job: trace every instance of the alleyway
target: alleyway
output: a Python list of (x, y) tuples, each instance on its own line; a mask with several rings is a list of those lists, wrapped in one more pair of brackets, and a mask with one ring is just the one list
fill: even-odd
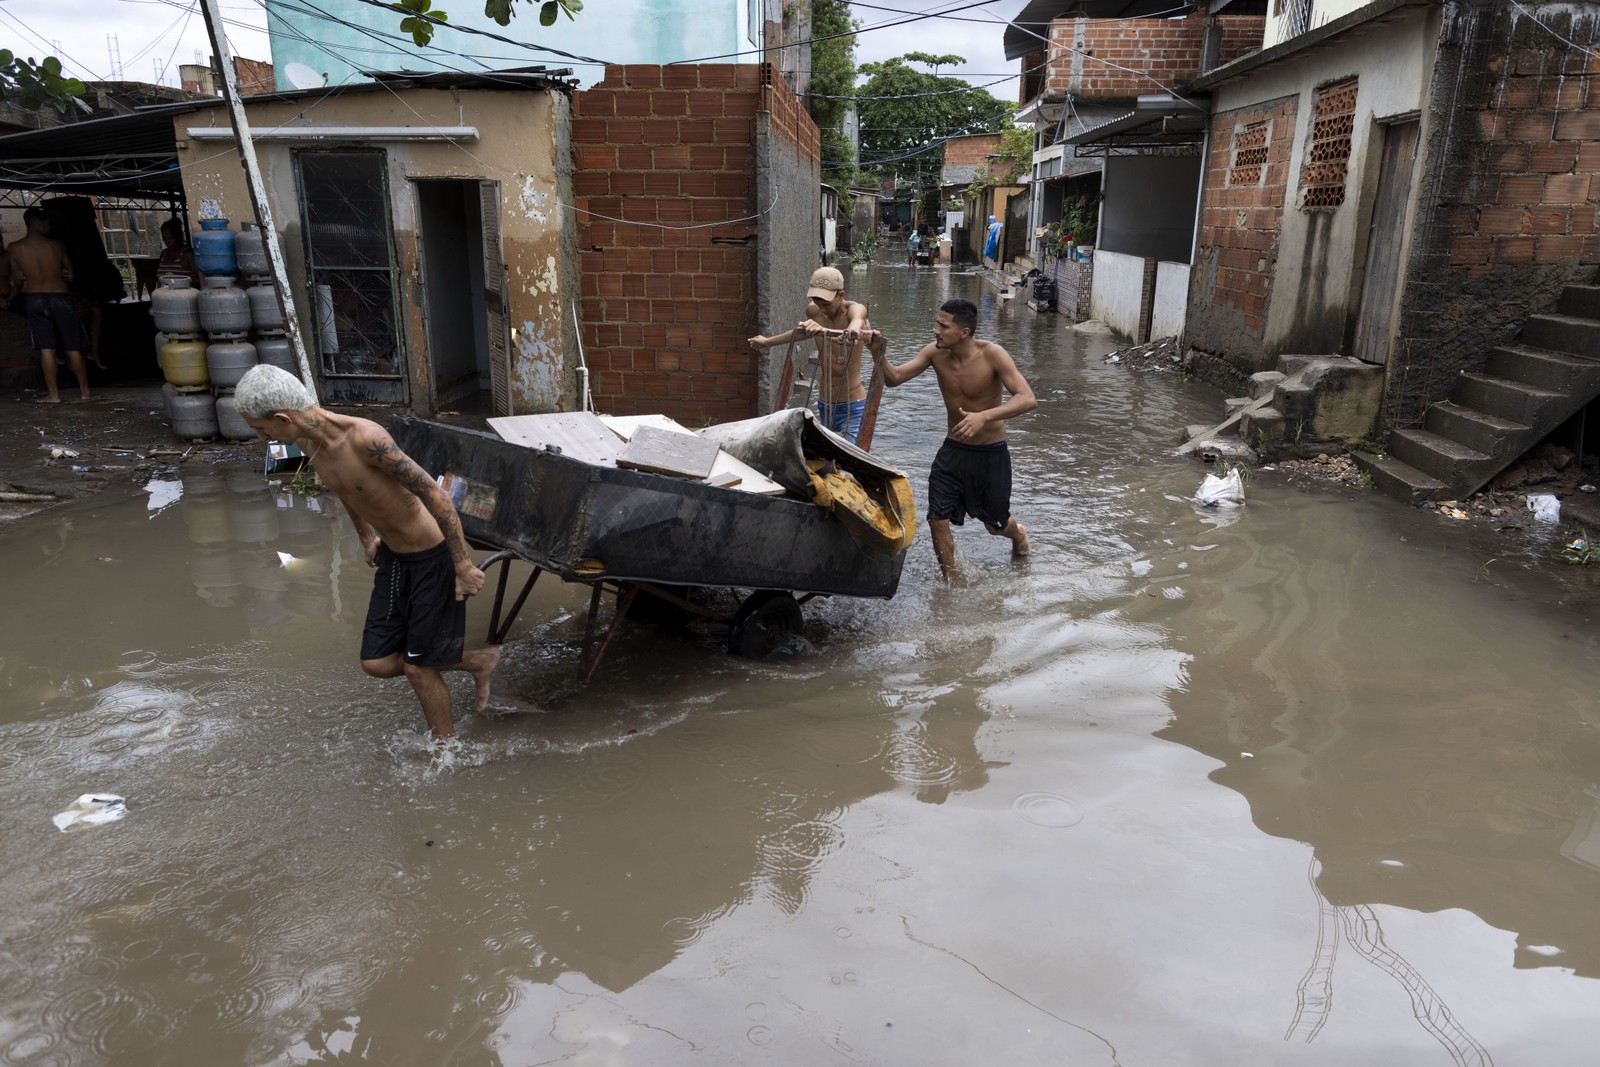
[[(587, 689), (571, 682), (582, 615), (579, 595), (541, 585), (506, 647), (496, 716), (464, 715), (457, 765), (430, 775), (417, 705), (405, 683), (364, 679), (354, 661), (370, 578), (337, 505), (273, 499), (256, 469), (192, 471), (139, 493), (65, 504), (0, 528), (9, 609), (0, 623), (0, 849), (0, 943), (0, 1062), (65, 1064), (232, 1063), (1005, 1064), (1567, 1065), (1590, 1062), (1600, 1037), (1600, 661), (1578, 574), (1526, 568), (1471, 531), (1358, 491), (1300, 488), (1257, 472), (1240, 513), (1203, 512), (1189, 501), (1205, 468), (1169, 457), (1179, 427), (1215, 416), (1220, 397), (1196, 384), (1102, 364), (1112, 340), (1090, 340), (963, 274), (883, 263), (846, 280), (903, 361), (926, 337), (939, 301), (967, 294), (1036, 388), (1041, 408), (1012, 427), (1017, 513), (1031, 529), (1037, 555), (1018, 565), (974, 524), (956, 533), (972, 584), (942, 588), (923, 528), (894, 600), (814, 602), (796, 655), (760, 664), (726, 657), (717, 632), (639, 627), (627, 632)], [(911, 472), (920, 502), (944, 420), (931, 374), (886, 395), (873, 451)], [(125, 794), (132, 814), (115, 825), (62, 835), (49, 818), (90, 790)], [(468, 639), (481, 636), (490, 604), (474, 601)]]

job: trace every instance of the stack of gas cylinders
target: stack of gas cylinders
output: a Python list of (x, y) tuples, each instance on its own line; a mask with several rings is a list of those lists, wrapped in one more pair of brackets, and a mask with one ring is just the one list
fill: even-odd
[[(284, 331), (284, 319), (269, 274), (260, 230), (248, 223), (240, 233), (230, 230), (227, 218), (202, 219), (193, 243), (195, 263), (201, 273), (203, 288), (195, 290), (187, 276), (164, 277), (151, 302), (157, 330), (166, 337), (159, 350), (168, 412), (176, 436), (186, 439), (221, 437), (236, 441), (253, 440), (255, 433), (238, 413), (232, 392), (245, 373), (259, 362), (271, 362), (294, 372), (294, 363)], [(235, 284), (242, 271), (251, 287), (243, 290)]]

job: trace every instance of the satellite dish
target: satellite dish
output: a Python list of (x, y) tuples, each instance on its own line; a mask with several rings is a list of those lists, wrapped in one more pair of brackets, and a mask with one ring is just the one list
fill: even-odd
[(325, 87), (327, 80), (325, 76), (306, 64), (299, 62), (289, 62), (284, 69), (284, 76), (288, 83), (296, 89), (312, 89)]

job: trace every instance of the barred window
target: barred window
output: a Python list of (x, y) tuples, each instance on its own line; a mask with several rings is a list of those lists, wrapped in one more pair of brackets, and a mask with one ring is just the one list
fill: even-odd
[(1259, 122), (1236, 128), (1234, 139), (1234, 155), (1228, 178), (1228, 186), (1260, 185), (1268, 154), (1268, 144), (1270, 137), (1270, 125), (1266, 122)]
[(1344, 203), (1346, 179), (1350, 154), (1357, 96), (1357, 78), (1319, 87), (1314, 105), (1311, 138), (1302, 175), (1303, 198), (1302, 207), (1307, 210), (1332, 210)]

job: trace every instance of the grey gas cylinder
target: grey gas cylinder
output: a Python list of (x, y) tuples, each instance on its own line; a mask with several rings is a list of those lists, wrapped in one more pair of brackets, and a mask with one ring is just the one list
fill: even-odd
[(177, 437), (187, 440), (216, 438), (219, 434), (214, 398), (208, 393), (175, 393), (169, 399), (168, 408), (173, 430)]
[(235, 238), (235, 256), (239, 272), (246, 276), (267, 276), (271, 273), (269, 260), (265, 250), (263, 231), (253, 223), (245, 222)]
[(170, 276), (163, 279), (161, 285), (150, 294), (151, 310), (157, 330), (170, 334), (196, 334), (202, 329), (198, 309), (199, 291), (191, 287), (190, 279), (186, 276)]
[(206, 278), (206, 287), (200, 292), (198, 301), (201, 326), (208, 334), (245, 334), (251, 327), (251, 313), (249, 301), (244, 291), (234, 286), (232, 277), (215, 276)]
[(259, 331), (281, 330), (285, 328), (284, 318), (278, 303), (276, 291), (271, 284), (253, 286), (245, 290), (250, 310), (253, 327)]
[(219, 389), (232, 390), (247, 371), (258, 363), (256, 348), (251, 342), (239, 340), (212, 342), (206, 348), (206, 361), (211, 383)]
[(283, 336), (264, 336), (256, 338), (255, 345), (258, 362), (275, 366), (299, 377), (299, 372), (290, 342)]
[[(255, 440), (257, 433), (238, 412), (236, 400), (232, 395), (223, 395), (216, 398), (216, 418), (220, 434), (224, 438), (231, 441), (246, 441)], [(255, 472), (259, 477), (259, 469)]]

